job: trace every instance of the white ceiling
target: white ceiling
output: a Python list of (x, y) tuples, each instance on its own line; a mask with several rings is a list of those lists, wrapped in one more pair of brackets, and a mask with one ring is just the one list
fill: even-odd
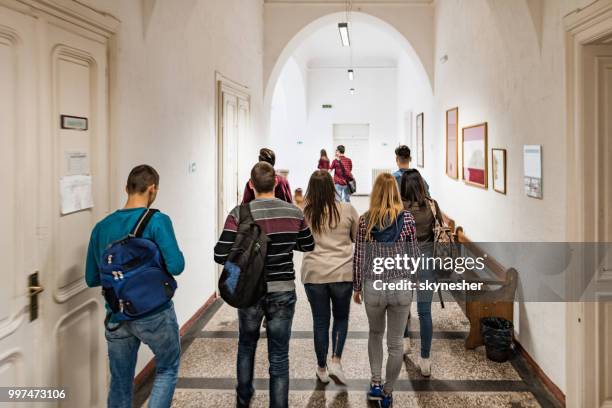
[(398, 42), (382, 29), (372, 24), (361, 21), (352, 21), (349, 25), (350, 47), (343, 47), (341, 43), (337, 23), (330, 24), (321, 28), (305, 39), (295, 52), (295, 57), (304, 63), (310, 68), (329, 67), (349, 67), (350, 63), (352, 50), (353, 66), (357, 67), (378, 66), (388, 67), (397, 65), (398, 56), (403, 52)]

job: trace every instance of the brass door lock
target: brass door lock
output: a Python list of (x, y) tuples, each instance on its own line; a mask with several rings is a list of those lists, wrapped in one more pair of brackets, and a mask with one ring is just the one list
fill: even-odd
[(30, 313), (30, 321), (36, 320), (38, 317), (38, 295), (44, 291), (44, 287), (40, 286), (38, 272), (35, 272), (29, 275), (28, 282), (28, 288), (30, 301), (30, 305), (29, 309)]

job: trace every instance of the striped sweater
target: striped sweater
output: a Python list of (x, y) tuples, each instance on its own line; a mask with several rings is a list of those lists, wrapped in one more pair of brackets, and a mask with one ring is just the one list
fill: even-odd
[[(265, 267), (268, 292), (286, 291), (295, 289), (295, 273), (293, 261), (293, 250), (308, 252), (313, 250), (315, 245), (310, 229), (305, 223), (302, 211), (296, 206), (278, 199), (256, 199), (249, 204), (254, 219), (262, 228), (269, 238)], [(223, 264), (227, 258), (235, 240), (239, 221), (239, 207), (237, 206), (230, 213), (225, 222), (224, 229), (214, 249), (214, 258), (216, 263)]]

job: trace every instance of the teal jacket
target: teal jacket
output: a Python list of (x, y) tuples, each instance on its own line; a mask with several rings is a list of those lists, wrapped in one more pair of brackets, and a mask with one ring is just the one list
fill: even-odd
[[(87, 254), (85, 279), (89, 287), (101, 286), (99, 268), (102, 254), (108, 245), (125, 237), (132, 231), (138, 220), (146, 208), (135, 208), (133, 209), (120, 209), (109, 215), (97, 224), (92, 231)], [(144, 231), (142, 237), (153, 241), (158, 245), (168, 272), (173, 275), (178, 275), (184, 270), (185, 264), (184, 257), (178, 246), (170, 217), (158, 211), (152, 217)]]

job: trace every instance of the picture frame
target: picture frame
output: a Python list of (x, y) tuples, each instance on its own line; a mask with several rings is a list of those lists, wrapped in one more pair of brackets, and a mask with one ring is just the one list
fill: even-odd
[(454, 179), (458, 179), (458, 153), (459, 141), (458, 143), (459, 135), (459, 108), (455, 107), (446, 111), (446, 134), (445, 138), (446, 150), (446, 167), (445, 171), (448, 176)]
[(543, 199), (542, 162), (542, 145), (523, 145), (523, 152), (524, 178), (524, 184), (525, 194), (529, 197), (539, 199)]
[(417, 139), (416, 141), (417, 149), (417, 167), (422, 168), (424, 167), (424, 113), (419, 113), (416, 118), (416, 135)]
[(506, 194), (507, 188), (506, 163), (506, 155), (507, 157), (506, 149), (498, 148), (491, 148), (491, 161), (492, 183), (493, 190), (497, 192), (502, 194)]
[(488, 125), (486, 121), (482, 123), (462, 128), (462, 178), (466, 184), (485, 189), (488, 189), (488, 158), (487, 151), (488, 147), (487, 143), (488, 133)]

